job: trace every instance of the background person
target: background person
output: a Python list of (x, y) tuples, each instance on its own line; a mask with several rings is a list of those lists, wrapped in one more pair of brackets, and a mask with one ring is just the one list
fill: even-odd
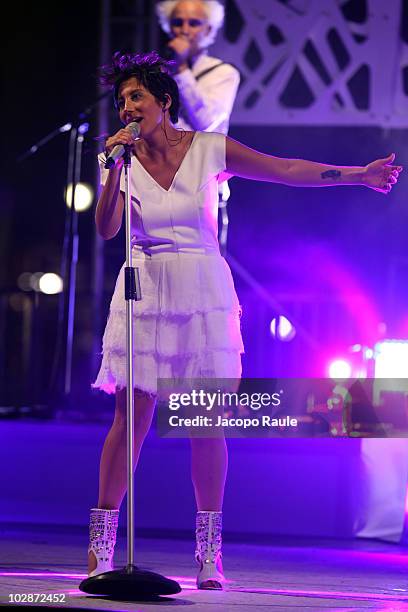
[[(180, 99), (180, 115), (177, 126), (189, 130), (213, 131), (228, 134), (230, 118), (240, 81), (239, 71), (233, 66), (219, 58), (209, 56), (208, 51), (224, 21), (225, 14), (224, 7), (218, 0), (165, 0), (157, 4), (156, 9), (161, 27), (170, 37), (167, 47), (167, 56), (175, 62), (174, 77), (179, 87)], [(228, 224), (227, 204), (230, 194), (228, 181), (219, 184), (219, 198), (220, 226), (219, 237), (221, 253), (225, 255), (227, 246)]]
[(226, 134), (228, 130), (230, 117), (240, 81), (240, 75), (236, 68), (220, 59), (208, 55), (208, 48), (215, 40), (218, 30), (222, 27), (224, 20), (224, 6), (216, 0), (165, 0), (157, 4), (156, 9), (161, 27), (171, 38), (167, 47), (169, 56), (175, 62), (174, 77), (178, 85), (180, 98), (180, 114), (177, 127), (203, 131), (214, 131)]

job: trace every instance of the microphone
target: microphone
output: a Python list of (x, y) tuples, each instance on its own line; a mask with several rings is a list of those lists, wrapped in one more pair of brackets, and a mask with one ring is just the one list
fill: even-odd
[[(119, 159), (124, 155), (125, 151), (125, 146), (120, 144), (114, 147), (109, 155), (106, 160), (105, 165), (105, 169), (109, 169), (113, 167), (118, 159)], [(140, 133), (140, 126), (137, 122), (133, 121), (128, 124), (125, 129), (129, 130), (136, 141)]]

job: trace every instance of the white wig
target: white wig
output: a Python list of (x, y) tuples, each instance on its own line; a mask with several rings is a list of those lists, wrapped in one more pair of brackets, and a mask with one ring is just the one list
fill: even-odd
[[(224, 7), (218, 0), (200, 0), (205, 8), (208, 18), (208, 23), (211, 27), (209, 34), (205, 37), (203, 39), (200, 45), (201, 48), (205, 48), (211, 45), (215, 40), (218, 30), (223, 26), (225, 12)], [(158, 17), (161, 28), (169, 35), (172, 35), (170, 22), (171, 16), (180, 0), (164, 0), (156, 3), (156, 13)]]

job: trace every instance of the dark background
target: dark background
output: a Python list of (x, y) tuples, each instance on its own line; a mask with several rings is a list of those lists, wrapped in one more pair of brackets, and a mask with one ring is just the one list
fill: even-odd
[[(76, 122), (79, 114), (97, 98), (96, 68), (98, 64), (100, 3), (92, 0), (84, 3), (26, 3), (9, 5), (2, 58), (3, 108), (3, 151), (7, 152), (3, 158), (1, 178), (1, 234), (0, 251), (1, 259), (0, 286), (2, 293), (2, 323), (6, 333), (2, 336), (0, 370), (0, 393), (4, 403), (46, 400), (55, 349), (59, 297), (30, 294), (24, 297), (36, 300), (28, 368), (22, 369), (22, 313), (10, 308), (9, 299), (18, 292), (16, 281), (21, 272), (60, 272), (66, 210), (64, 198), (68, 159), (68, 133), (59, 135), (22, 162), (15, 161), (36, 142), (66, 122)], [(91, 210), (79, 216), (80, 250), (78, 273), (78, 294), (87, 292), (92, 274), (93, 230), (93, 214)], [(90, 132), (85, 141), (81, 180), (95, 184), (95, 155), (97, 151), (95, 115), (90, 115)], [(92, 345), (83, 326), (77, 338), (86, 347), (76, 346), (76, 362)], [(89, 318), (87, 305), (79, 296), (77, 312), (78, 323)]]

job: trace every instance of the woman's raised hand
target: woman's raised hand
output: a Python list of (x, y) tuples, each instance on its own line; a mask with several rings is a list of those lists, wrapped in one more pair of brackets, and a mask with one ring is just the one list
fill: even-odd
[(382, 193), (387, 194), (391, 191), (393, 185), (397, 183), (399, 177), (399, 173), (403, 170), (403, 166), (392, 165), (396, 156), (392, 152), (387, 158), (375, 160), (366, 166), (363, 178), (363, 184), (370, 188)]
[(128, 145), (132, 147), (135, 142), (135, 140), (130, 129), (122, 128), (116, 133), (107, 139), (105, 143), (105, 152), (108, 156), (116, 145)]

